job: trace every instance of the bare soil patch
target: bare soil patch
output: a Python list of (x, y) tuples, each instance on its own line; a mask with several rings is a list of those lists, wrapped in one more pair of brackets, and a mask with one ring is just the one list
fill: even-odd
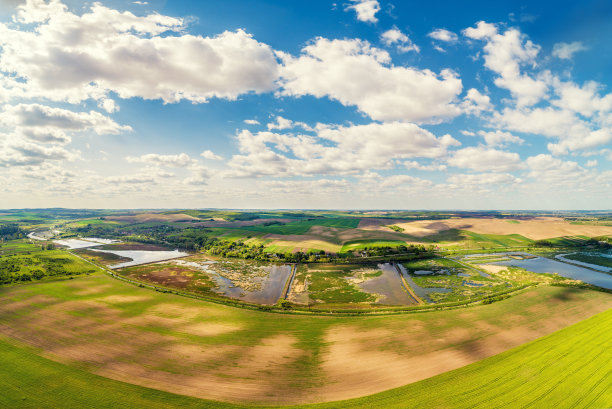
[(169, 214), (147, 213), (140, 214), (131, 215), (111, 216), (106, 216), (106, 220), (116, 221), (130, 223), (160, 222), (178, 222), (196, 220), (200, 220), (197, 218), (189, 215), (183, 214)]
[(406, 234), (422, 237), (434, 234), (451, 229), (458, 229), (467, 230), (481, 234), (492, 234), (499, 235), (518, 234), (531, 239), (536, 240), (567, 236), (583, 235), (591, 237), (612, 234), (612, 226), (590, 225), (575, 225), (560, 218), (548, 217), (537, 217), (529, 219), (516, 219), (517, 223), (510, 223), (508, 219), (486, 218), (458, 218), (439, 221), (419, 221), (396, 224), (405, 230)]

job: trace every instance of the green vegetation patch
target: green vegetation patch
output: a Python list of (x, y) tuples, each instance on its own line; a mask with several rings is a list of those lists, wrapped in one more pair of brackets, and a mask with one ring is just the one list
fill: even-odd
[[(424, 289), (443, 289), (447, 291), (428, 291), (428, 297), (435, 303), (465, 301), (502, 292), (517, 284), (493, 275), (483, 276), (480, 271), (475, 268), (469, 268), (454, 260), (442, 258), (412, 261), (403, 264), (409, 273), (415, 284)], [(429, 271), (433, 274), (417, 274), (417, 272)]]
[(589, 253), (576, 253), (572, 254), (568, 254), (564, 255), (565, 258), (591, 264), (612, 268), (612, 258), (603, 256), (604, 255)]
[(61, 250), (45, 250), (37, 246), (28, 252), (18, 251), (21, 247), (27, 247), (21, 243), (17, 243), (17, 245), (10, 247), (10, 254), (0, 256), (0, 285), (34, 281), (45, 279), (94, 273), (97, 270), (91, 265), (69, 253)]
[(241, 229), (246, 230), (261, 232), (268, 234), (291, 235), (301, 235), (305, 234), (314, 226), (322, 226), (334, 228), (350, 229), (355, 228), (359, 225), (360, 219), (352, 218), (323, 218), (317, 219), (305, 220), (287, 223), (273, 223), (242, 227)]

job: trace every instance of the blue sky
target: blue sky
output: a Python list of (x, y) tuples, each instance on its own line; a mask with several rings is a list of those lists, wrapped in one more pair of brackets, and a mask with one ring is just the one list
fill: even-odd
[(105, 1), (94, 3), (76, 1), (12, 0), (0, 4), (0, 172), (5, 182), (0, 187), (0, 208), (27, 207), (167, 208), (171, 207), (445, 209), (612, 209), (612, 89), (612, 5), (609, 1), (559, 2), (400, 2), (376, 0), (318, 1)]

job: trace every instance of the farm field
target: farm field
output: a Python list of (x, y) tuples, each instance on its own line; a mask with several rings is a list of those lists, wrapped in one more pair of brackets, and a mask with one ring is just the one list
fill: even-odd
[[(393, 408), (420, 407), (486, 408), (497, 407), (520, 408), (531, 405), (542, 407), (571, 408), (577, 407), (592, 408), (608, 407), (612, 402), (612, 382), (609, 375), (612, 370), (607, 334), (612, 324), (612, 309), (542, 338), (487, 359), (425, 380), (377, 394), (351, 400), (307, 406), (311, 408)], [(7, 407), (55, 407), (76, 406), (84, 407), (217, 408), (249, 408), (254, 406), (197, 399), (125, 383), (94, 375), (81, 369), (55, 362), (37, 355), (35, 350), (14, 344), (0, 337), (0, 358), (3, 363), (3, 375), (0, 380), (3, 393), (0, 397), (0, 405)], [(296, 408), (305, 406), (290, 406)]]
[(152, 388), (213, 400), (269, 404), (319, 402), (365, 396), (417, 381), (475, 362), (577, 322), (612, 306), (612, 296), (602, 292), (547, 286), (528, 290), (496, 303), (463, 309), (400, 315), (356, 317), (339, 317), (284, 315), (239, 309), (142, 289), (99, 274), (73, 280), (0, 288), (0, 334), (21, 344), (36, 348), (38, 354), (91, 373)]

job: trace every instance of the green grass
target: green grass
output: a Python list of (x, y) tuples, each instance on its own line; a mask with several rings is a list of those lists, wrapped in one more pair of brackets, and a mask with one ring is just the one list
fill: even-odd
[(342, 253), (352, 250), (361, 250), (367, 247), (397, 247), (402, 245), (406, 245), (406, 242), (401, 240), (391, 240), (369, 239), (360, 239), (354, 240), (346, 241), (343, 245), (340, 251)]
[[(296, 279), (303, 282), (306, 278), (308, 282), (309, 299), (328, 304), (344, 304), (374, 302), (376, 301), (376, 296), (360, 290), (358, 286), (348, 281), (347, 278), (352, 277), (357, 269), (363, 268), (363, 266), (343, 265), (328, 265), (310, 265), (303, 268), (299, 269), (296, 275)], [(377, 277), (376, 273), (372, 272), (366, 276), (372, 278)]]
[[(612, 326), (612, 309), (589, 319), (527, 344), (468, 366), (419, 382), (366, 397), (346, 401), (290, 407), (319, 409), (346, 408), (399, 408), (416, 407), (439, 408), (526, 408), (604, 408), (612, 406), (612, 350), (610, 346), (609, 333)], [(191, 398), (111, 380), (38, 356), (36, 350), (16, 346), (0, 337), (0, 360), (2, 367), (0, 374), (0, 406), (14, 408), (39, 408), (43, 407), (74, 408), (80, 407), (101, 408), (132, 408), (136, 407), (159, 408), (246, 408), (254, 406), (224, 403)]]
[(260, 232), (268, 234), (293, 235), (301, 235), (305, 234), (314, 226), (322, 226), (336, 228), (348, 229), (357, 227), (360, 221), (359, 219), (351, 218), (324, 218), (320, 219), (308, 220), (286, 223), (284, 224), (262, 225), (258, 225), (242, 227), (241, 230), (246, 230)]
[(98, 269), (77, 257), (63, 250), (42, 250), (39, 246), (31, 245), (17, 241), (2, 247), (0, 251), (7, 251), (0, 256), (0, 283), (5, 285), (44, 279), (55, 278), (63, 276), (71, 276), (92, 273)]
[[(510, 288), (508, 284), (516, 286), (529, 283), (530, 282), (526, 281), (520, 283), (511, 281), (495, 276), (485, 277), (480, 274), (478, 270), (465, 267), (461, 264), (451, 259), (437, 258), (438, 259), (419, 260), (403, 263), (409, 273), (419, 270), (431, 271), (435, 274), (427, 275), (421, 275), (411, 274), (412, 280), (419, 286), (423, 288), (444, 288), (452, 290), (448, 292), (433, 292), (429, 294), (429, 298), (436, 303), (465, 301), (506, 291)], [(467, 277), (458, 275), (458, 274), (467, 275)]]

